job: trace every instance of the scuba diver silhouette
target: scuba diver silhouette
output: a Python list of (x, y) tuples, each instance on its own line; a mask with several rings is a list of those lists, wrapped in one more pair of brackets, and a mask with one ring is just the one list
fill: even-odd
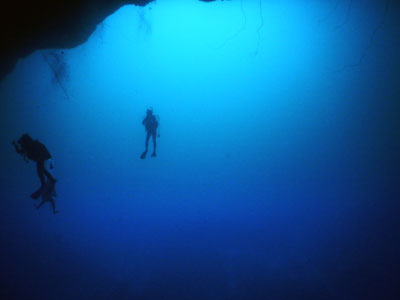
[[(32, 198), (37, 200), (42, 194), (42, 198), (43, 199), (47, 199), (47, 196), (43, 195), (42, 192), (46, 192), (49, 193), (49, 187), (51, 190), (51, 194), (55, 197), (55, 186), (56, 180), (50, 172), (46, 169), (45, 164), (49, 163), (50, 169), (53, 169), (53, 163), (51, 160), (51, 155), (47, 149), (42, 143), (37, 140), (33, 140), (28, 134), (24, 134), (18, 141), (18, 145), (15, 141), (12, 142), (18, 154), (22, 155), (25, 161), (31, 160), (36, 162), (37, 172), (41, 182), (41, 187), (36, 191), (29, 196)], [(46, 183), (45, 176), (48, 178)], [(55, 214), (55, 209), (53, 211)]]
[[(140, 158), (145, 160), (148, 150), (148, 146), (150, 137), (152, 137), (153, 143), (153, 152), (151, 156), (152, 157), (156, 157), (156, 145), (157, 129), (159, 125), (159, 118), (153, 114), (153, 111), (150, 107), (146, 112), (146, 117), (143, 119), (142, 123), (144, 126), (147, 133), (145, 141), (145, 151), (141, 154)], [(160, 137), (159, 133), (157, 137)]]

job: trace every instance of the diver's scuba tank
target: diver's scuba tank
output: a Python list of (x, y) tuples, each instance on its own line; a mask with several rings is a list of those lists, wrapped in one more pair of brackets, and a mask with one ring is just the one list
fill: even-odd
[(160, 138), (160, 120), (159, 122), (160, 119), (158, 115), (155, 115), (156, 119), (158, 123), (158, 129), (157, 127), (158, 134), (157, 132), (157, 137)]
[(50, 169), (54, 169), (54, 160), (55, 159), (51, 158), (49, 160), (49, 167)]

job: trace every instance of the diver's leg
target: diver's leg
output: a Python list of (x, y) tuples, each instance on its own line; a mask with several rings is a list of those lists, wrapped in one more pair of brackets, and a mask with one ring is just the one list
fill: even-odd
[(44, 168), (44, 171), (43, 171), (46, 176), (54, 182), (56, 181), (56, 180), (49, 171)]
[(56, 192), (55, 191), (55, 185), (57, 181), (49, 171), (45, 169), (45, 171), (44, 171), (47, 177), (48, 177), (47, 184), (51, 186), (50, 189), (53, 197), (57, 196)]
[(150, 134), (148, 131), (146, 136), (145, 143), (145, 151), (141, 154), (140, 158), (143, 159), (145, 159), (146, 155), (148, 151), (148, 146), (149, 142)]
[(41, 187), (29, 196), (32, 198), (35, 199), (35, 200), (39, 198), (42, 190), (45, 184), (44, 171), (44, 162), (37, 162), (37, 173), (40, 179), (41, 183)]
[(150, 135), (152, 135), (153, 145), (153, 152), (151, 156), (154, 157), (156, 156), (156, 145), (157, 147), (156, 142), (156, 133), (155, 131)]
[(43, 199), (37, 206), (36, 204), (36, 208), (39, 209), (45, 202)]
[(52, 197), (57, 197), (57, 194), (55, 188), (55, 182), (53, 183), (52, 192)]
[(148, 152), (148, 147), (149, 141), (151, 134), (150, 132), (147, 132), (145, 143), (145, 152)]
[(51, 197), (57, 197), (57, 194), (55, 188), (56, 179), (52, 180), (51, 179), (46, 181), (48, 182), (46, 183), (48, 186), (49, 191), (51, 195)]
[(59, 212), (57, 211), (55, 206), (55, 202), (53, 198), (51, 198), (51, 202), (50, 200), (52, 206), (53, 214), (55, 214)]
[(40, 179), (42, 187), (45, 185), (45, 177), (44, 179), (45, 172), (44, 161), (38, 161), (37, 164), (37, 173)]

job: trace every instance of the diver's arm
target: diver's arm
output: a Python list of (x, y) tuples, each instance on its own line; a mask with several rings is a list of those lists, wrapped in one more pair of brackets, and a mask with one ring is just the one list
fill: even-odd
[(18, 152), (16, 153), (23, 154), (26, 152), (21, 148), (20, 149), (14, 140), (12, 143), (15, 148), (15, 150)]
[(27, 159), (27, 155), (25, 150), (21, 148), (20, 149), (14, 140), (12, 143), (15, 148), (16, 152), (21, 155), (23, 156), (24, 161), (28, 162), (29, 160)]

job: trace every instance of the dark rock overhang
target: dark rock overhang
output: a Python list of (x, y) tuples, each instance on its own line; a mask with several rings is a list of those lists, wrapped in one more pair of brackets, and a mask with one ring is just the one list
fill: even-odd
[[(0, 58), (0, 80), (2, 80), (8, 73), (12, 71), (18, 59), (26, 56), (38, 49), (47, 49), (51, 48), (66, 49), (75, 47), (85, 42), (95, 30), (97, 25), (114, 12), (124, 5), (129, 4), (145, 6), (154, 0), (45, 0), (26, 0), (14, 1), (10, 1), (6, 1), (7, 5), (3, 4), (0, 14), (0, 35), (1, 39)], [(211, 2), (215, 0), (199, 0), (206, 2)]]

